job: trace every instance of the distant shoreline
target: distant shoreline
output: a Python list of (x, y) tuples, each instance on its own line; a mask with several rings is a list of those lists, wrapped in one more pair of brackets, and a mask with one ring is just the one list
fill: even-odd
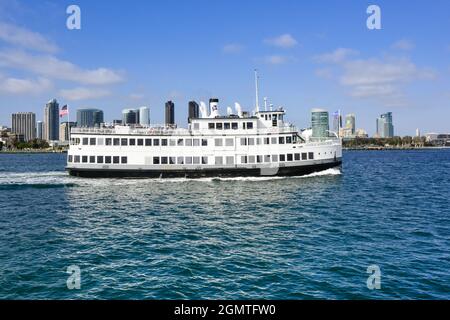
[(444, 147), (446, 146), (438, 147), (380, 147), (376, 146), (378, 147), (346, 147), (342, 149), (345, 151), (391, 151), (389, 150), (396, 151), (402, 151), (421, 150), (435, 150), (446, 149), (450, 149), (450, 147)]
[(17, 151), (13, 151), (10, 150), (6, 151), (0, 151), (0, 154), (49, 154), (53, 153), (57, 154), (66, 153), (68, 152), (65, 150), (61, 151), (49, 150), (35, 150)]

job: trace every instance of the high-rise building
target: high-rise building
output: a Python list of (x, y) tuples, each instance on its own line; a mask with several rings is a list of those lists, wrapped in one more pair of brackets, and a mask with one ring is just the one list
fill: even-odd
[(24, 135), (24, 141), (28, 141), (32, 140), (36, 138), (36, 118), (35, 113), (29, 112), (21, 112), (17, 113), (12, 113), (12, 134)]
[(138, 109), (124, 109), (122, 112), (122, 124), (125, 125), (135, 124), (139, 124), (139, 115), (140, 113)]
[(336, 111), (333, 115), (333, 130), (336, 134), (340, 135), (340, 130), (342, 127), (342, 117), (340, 113), (340, 111)]
[(67, 142), (69, 141), (70, 135), (70, 129), (76, 126), (76, 122), (62, 122), (60, 125), (60, 131), (59, 133), (60, 137), (60, 141)]
[(139, 108), (139, 124), (143, 126), (148, 126), (150, 123), (150, 110), (148, 107), (142, 106), (144, 107)]
[(391, 112), (387, 112), (387, 113), (381, 115), (376, 121), (376, 135), (381, 138), (392, 138), (394, 135), (394, 129), (392, 117), (392, 113)]
[(44, 111), (44, 127), (43, 134), (44, 140), (51, 141), (59, 141), (59, 105), (56, 99), (51, 99), (46, 105)]
[(312, 137), (315, 138), (319, 138), (328, 137), (329, 135), (329, 115), (327, 111), (322, 109), (312, 109), (311, 113), (312, 119)]
[(37, 139), (38, 139), (42, 140), (43, 138), (43, 122), (41, 121), (37, 121), (36, 129), (37, 133), (36, 135)]
[(104, 115), (103, 111), (99, 109), (87, 108), (85, 109), (78, 109), (77, 112), (77, 127), (96, 127), (100, 126), (100, 124), (104, 123)]
[(188, 105), (188, 121), (190, 124), (191, 120), (192, 119), (199, 118), (199, 106), (197, 102), (195, 101), (190, 101)]
[(345, 118), (345, 127), (346, 131), (345, 131), (348, 136), (351, 137), (355, 136), (356, 130), (356, 121), (355, 114), (351, 113), (353, 114), (347, 114)]
[(170, 126), (175, 124), (175, 109), (174, 111), (175, 106), (173, 102), (171, 101), (167, 101), (165, 105), (165, 124)]

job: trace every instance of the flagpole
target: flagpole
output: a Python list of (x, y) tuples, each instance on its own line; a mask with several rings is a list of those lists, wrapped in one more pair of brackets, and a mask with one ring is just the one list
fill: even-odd
[(71, 139), (71, 133), (70, 116), (70, 112), (68, 104), (67, 107), (67, 117), (68, 125), (67, 123), (68, 129), (68, 135), (69, 145), (70, 147)]

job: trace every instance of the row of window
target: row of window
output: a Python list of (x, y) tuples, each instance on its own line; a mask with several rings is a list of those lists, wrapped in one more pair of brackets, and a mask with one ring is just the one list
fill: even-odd
[(107, 164), (127, 164), (127, 157), (125, 156), (84, 156), (74, 155), (76, 156), (69, 155), (68, 158), (68, 162), (71, 163), (71, 162), (78, 163), (88, 163)]
[[(269, 163), (272, 162), (285, 162), (305, 160), (314, 160), (314, 155), (313, 151), (308, 153), (303, 153), (271, 155), (259, 155), (241, 156), (241, 164)], [(163, 164), (162, 165), (170, 164), (187, 165), (208, 165), (208, 156), (185, 156), (187, 157), (179, 156), (178, 157), (172, 156), (171, 157), (165, 156), (160, 157), (156, 156), (152, 158), (152, 163), (155, 165)], [(127, 156), (84, 156), (74, 155), (76, 156), (68, 155), (68, 163), (86, 163), (109, 164), (127, 164)], [(215, 165), (234, 165), (234, 156), (228, 156), (224, 157), (220, 156), (215, 156)]]
[[(238, 122), (210, 122), (212, 123), (208, 123), (208, 129), (213, 130), (235, 130), (239, 129), (239, 125)], [(249, 129), (249, 130), (254, 128), (253, 122), (242, 122), (242, 129)], [(193, 129), (198, 129), (195, 125)]]
[[(96, 146), (94, 145), (104, 146), (102, 145), (111, 146), (189, 146), (187, 147), (196, 146), (208, 146), (208, 139), (195, 139), (187, 138), (185, 139), (181, 138), (177, 139), (139, 138), (106, 138), (84, 137), (83, 139), (77, 138), (72, 139), (72, 144), (79, 145), (78, 144)], [(296, 136), (284, 136), (280, 137), (276, 137), (240, 138), (240, 144), (244, 146), (250, 145), (273, 144), (290, 144), (296, 141)], [(234, 138), (215, 138), (214, 140), (215, 146), (234, 146)]]

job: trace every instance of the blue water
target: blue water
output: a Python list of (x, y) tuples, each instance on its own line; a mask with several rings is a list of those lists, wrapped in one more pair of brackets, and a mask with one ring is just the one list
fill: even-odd
[[(209, 179), (197, 180), (93, 180), (70, 177), (64, 172), (65, 156), (57, 154), (15, 155), (0, 154), (0, 299), (170, 299), (174, 298), (219, 299), (450, 299), (450, 150), (428, 150), (424, 151), (395, 151), (345, 152), (342, 173), (334, 169), (319, 175), (297, 178)], [(381, 290), (369, 290), (366, 283), (368, 265), (378, 265), (381, 270)], [(67, 268), (75, 264), (81, 269), (81, 289), (67, 289)]]

